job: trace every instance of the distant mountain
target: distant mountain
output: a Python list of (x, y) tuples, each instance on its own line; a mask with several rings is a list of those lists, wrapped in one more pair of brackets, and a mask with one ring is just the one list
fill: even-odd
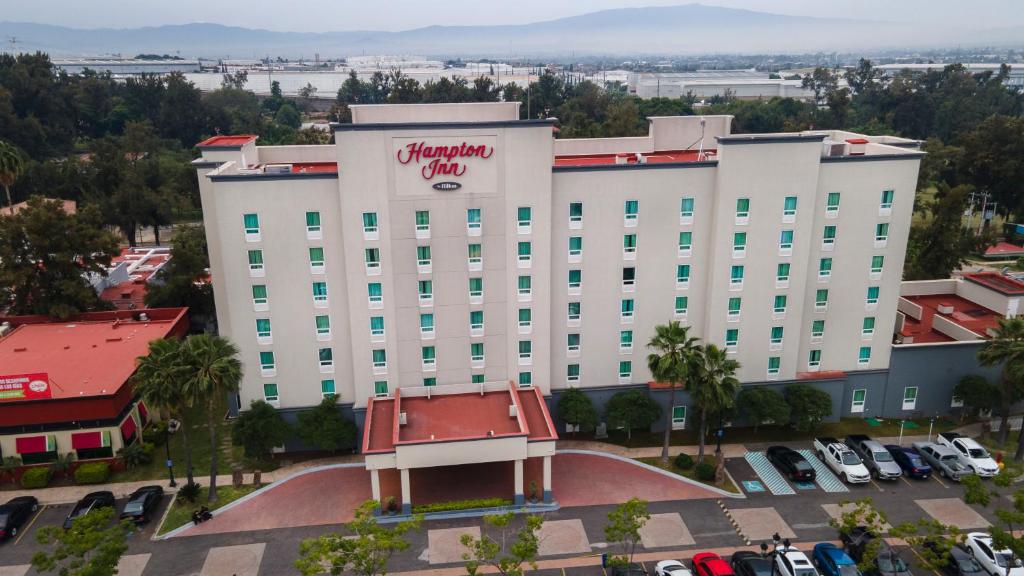
[(675, 6), (613, 9), (522, 25), (462, 26), (433, 26), (398, 32), (368, 31), (344, 31), (320, 33), (280, 32), (204, 23), (125, 29), (77, 29), (33, 23), (0, 22), (0, 37), (16, 37), (22, 50), (42, 50), (58, 56), (109, 54), (166, 53), (205, 58), (254, 58), (268, 55), (337, 57), (358, 54), (421, 54), (431, 56), (548, 56), (574, 54), (638, 55), (720, 53), (770, 53), (824, 51), (865, 51), (883, 48), (986, 44), (1019, 41), (1018, 30), (1003, 29), (994, 34), (960, 29), (954, 32), (900, 23), (832, 18), (813, 18), (693, 4)]

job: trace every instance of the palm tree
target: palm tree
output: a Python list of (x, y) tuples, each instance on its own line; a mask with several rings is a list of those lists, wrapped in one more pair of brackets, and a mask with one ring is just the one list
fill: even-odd
[[(987, 341), (977, 356), (981, 364), (985, 366), (1002, 365), (1001, 388), (999, 407), (1001, 422), (997, 441), (1001, 446), (1007, 440), (1009, 424), (1008, 423), (1011, 406), (1020, 394), (1022, 381), (1021, 376), (1024, 371), (1024, 317), (1001, 318), (992, 338)], [(1018, 443), (1015, 459), (1020, 460), (1024, 454), (1024, 434)]]
[(237, 347), (227, 339), (209, 334), (201, 334), (188, 337), (184, 345), (187, 369), (186, 393), (197, 402), (205, 402), (207, 410), (207, 422), (211, 446), (210, 479), (208, 495), (208, 502), (212, 503), (217, 500), (216, 484), (219, 448), (217, 436), (218, 428), (218, 408), (227, 394), (238, 391), (242, 376), (242, 368), (239, 360)]
[(703, 461), (707, 428), (707, 417), (709, 413), (721, 412), (733, 406), (740, 387), (739, 381), (734, 375), (740, 364), (728, 356), (727, 351), (712, 344), (706, 344), (698, 358), (698, 363), (694, 373), (693, 384), (690, 388), (691, 399), (698, 406), (700, 425), (699, 438), (698, 463)]
[(6, 197), (7, 205), (10, 210), (13, 205), (10, 188), (22, 173), (24, 170), (24, 158), (20, 150), (16, 146), (0, 140), (0, 186), (3, 186)]
[(149, 406), (160, 411), (163, 417), (168, 419), (173, 416), (179, 420), (185, 454), (187, 479), (188, 484), (194, 484), (191, 448), (188, 439), (185, 411), (191, 404), (185, 389), (185, 366), (183, 362), (183, 341), (176, 339), (160, 339), (150, 342), (148, 355), (137, 358), (137, 367), (134, 378), (135, 393)]
[(669, 448), (676, 389), (687, 384), (700, 352), (697, 338), (688, 336), (689, 327), (681, 326), (678, 321), (673, 320), (666, 325), (657, 325), (653, 336), (647, 346), (652, 352), (648, 357), (648, 366), (655, 380), (669, 385), (670, 395), (663, 440), (661, 459), (666, 464), (669, 460)]

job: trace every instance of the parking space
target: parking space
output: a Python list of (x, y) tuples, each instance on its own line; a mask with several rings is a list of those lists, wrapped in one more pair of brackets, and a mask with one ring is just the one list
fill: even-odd
[(759, 479), (771, 494), (776, 495), (792, 495), (796, 493), (791, 485), (786, 480), (783, 476), (767, 458), (763, 452), (747, 452), (744, 458)]
[(817, 458), (812, 450), (797, 450), (812, 466), (815, 470), (815, 482), (823, 491), (831, 493), (838, 493), (849, 492), (849, 490), (843, 481), (838, 478), (826, 464)]
[(936, 520), (944, 524), (958, 527), (964, 530), (975, 529), (986, 529), (992, 524), (959, 498), (939, 498), (937, 499), (922, 499), (914, 501), (919, 507)]

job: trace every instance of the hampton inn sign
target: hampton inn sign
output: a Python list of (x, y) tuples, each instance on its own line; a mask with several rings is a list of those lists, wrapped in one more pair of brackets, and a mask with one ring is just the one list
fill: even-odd
[(413, 163), (421, 167), (420, 173), (424, 179), (430, 180), (439, 175), (462, 176), (466, 173), (467, 165), (459, 160), (471, 158), (489, 159), (493, 154), (494, 150), (492, 146), (484, 145), (475, 145), (464, 142), (458, 145), (449, 145), (428, 146), (425, 141), (411, 142), (396, 152), (397, 160), (403, 165)]

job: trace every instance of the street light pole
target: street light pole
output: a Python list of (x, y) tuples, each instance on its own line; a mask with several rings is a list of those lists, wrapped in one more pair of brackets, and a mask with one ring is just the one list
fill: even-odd
[(170, 434), (169, 429), (165, 434), (165, 442), (166, 464), (168, 469), (169, 477), (169, 487), (176, 487), (177, 485), (173, 472), (173, 463), (170, 455), (169, 446)]

